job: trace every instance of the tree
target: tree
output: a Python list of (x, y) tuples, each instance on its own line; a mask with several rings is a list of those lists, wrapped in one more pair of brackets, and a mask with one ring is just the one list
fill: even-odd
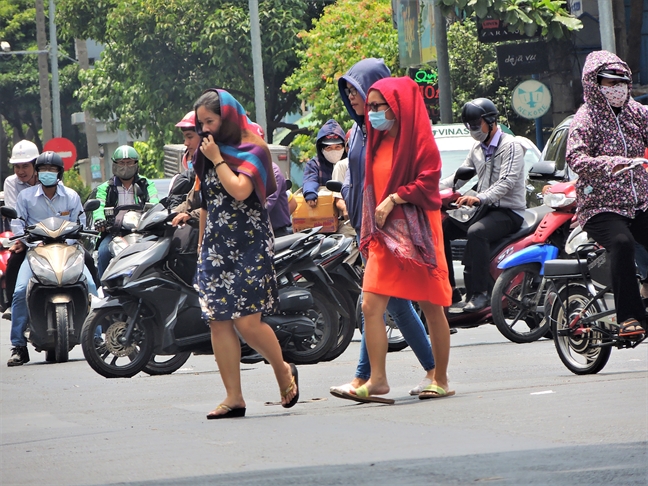
[(469, 17), (473, 15), (481, 19), (488, 17), (505, 21), (508, 25), (508, 29), (512, 32), (516, 31), (523, 32), (530, 36), (535, 35), (539, 28), (541, 36), (548, 40), (565, 38), (570, 31), (582, 29), (582, 22), (569, 14), (565, 8), (566, 2), (562, 0), (439, 0), (442, 11), (446, 16), (453, 16), (457, 12), (464, 12)]
[[(93, 37), (105, 44), (105, 51), (93, 70), (82, 75), (83, 86), (78, 92), (86, 108), (102, 119), (111, 121), (111, 125), (138, 134), (147, 131), (152, 145), (160, 149), (163, 144), (179, 138), (175, 123), (191, 106), (205, 88), (224, 87), (238, 98), (249, 113), (254, 113), (254, 99), (248, 3), (241, 1), (208, 0), (201, 2), (186, 0), (115, 0), (104, 2), (89, 0), (59, 0), (59, 10), (62, 29), (71, 37)], [(268, 140), (272, 141), (272, 130), (283, 125), (281, 118), (298, 107), (297, 94), (280, 92), (280, 86), (297, 65), (297, 33), (309, 26), (311, 18), (322, 9), (305, 0), (261, 0), (260, 16), (266, 89)]]
[[(2, 55), (0, 59), (0, 114), (4, 117), (13, 133), (7, 134), (19, 139), (31, 138), (42, 150), (38, 66), (37, 55)], [(9, 42), (13, 51), (37, 49), (36, 38), (35, 11), (34, 2), (30, 0), (4, 0), (0, 5), (0, 39)], [(59, 48), (59, 75), (63, 136), (72, 140), (82, 153), (86, 147), (78, 132), (71, 124), (71, 114), (80, 109), (80, 105), (73, 96), (74, 92), (79, 86), (76, 64), (67, 58), (73, 47), (70, 43), (60, 43)], [(11, 147), (7, 140), (2, 140), (3, 146), (10, 151)]]

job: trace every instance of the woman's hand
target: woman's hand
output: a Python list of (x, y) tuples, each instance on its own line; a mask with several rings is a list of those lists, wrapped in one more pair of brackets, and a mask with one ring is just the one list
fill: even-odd
[(377, 228), (381, 229), (384, 225), (388, 216), (391, 212), (395, 206), (394, 202), (388, 197), (380, 203), (377, 207), (375, 213), (375, 219)]
[(309, 200), (308, 199), (307, 203), (311, 208), (316, 208), (316, 207), (318, 203), (318, 199), (316, 197), (315, 199)]
[(220, 150), (218, 146), (215, 142), (212, 135), (210, 133), (208, 136), (203, 138), (200, 148), (201, 151), (205, 156), (207, 158), (215, 164), (220, 162), (224, 159), (222, 158)]
[(456, 200), (456, 204), (459, 208), (460, 207), (464, 205), (471, 207), (475, 205), (479, 205), (481, 203), (480, 202), (479, 198), (472, 196), (462, 196)]

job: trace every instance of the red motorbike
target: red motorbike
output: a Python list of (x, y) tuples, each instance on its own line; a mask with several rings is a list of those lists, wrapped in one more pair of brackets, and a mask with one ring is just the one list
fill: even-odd
[(493, 289), (491, 304), (493, 321), (503, 335), (513, 342), (520, 343), (532, 342), (544, 336), (551, 337), (550, 320), (545, 318), (545, 294), (544, 265), (547, 260), (566, 257), (565, 247), (572, 225), (575, 225), (576, 199), (576, 191), (573, 183), (557, 183), (549, 187), (545, 193), (543, 207), (554, 209), (544, 216), (534, 232), (515, 244), (506, 248), (496, 262), (500, 274)]
[(9, 305), (9, 296), (6, 295), (6, 280), (5, 276), (6, 272), (8, 259), (11, 255), (9, 248), (13, 245), (8, 239), (13, 236), (13, 233), (9, 231), (0, 232), (0, 311), (5, 311)]

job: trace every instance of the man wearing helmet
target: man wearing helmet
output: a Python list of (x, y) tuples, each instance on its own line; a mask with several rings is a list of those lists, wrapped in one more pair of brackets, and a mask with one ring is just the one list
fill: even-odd
[(114, 236), (107, 232), (108, 228), (104, 211), (105, 207), (116, 207), (130, 205), (140, 205), (143, 210), (145, 203), (158, 203), (157, 190), (153, 182), (139, 176), (138, 171), (139, 154), (132, 146), (122, 145), (115, 150), (112, 159), (112, 165), (113, 177), (96, 188), (96, 197), (101, 203), (100, 207), (93, 213), (94, 225), (95, 229), (103, 233), (98, 250), (98, 260), (97, 264), (99, 276), (103, 275), (112, 257), (109, 250), (109, 245)]
[[(38, 181), (34, 164), (39, 155), (38, 147), (33, 143), (27, 140), (22, 140), (14, 145), (9, 163), (13, 166), (14, 174), (8, 177), (4, 183), (4, 196), (5, 206), (10, 207), (15, 209), (18, 195), (22, 191), (35, 185)], [(25, 253), (12, 253), (7, 263), (7, 267), (5, 275), (7, 303), (9, 308), (11, 301), (19, 269), (25, 257)], [(11, 312), (7, 312), (3, 317), (9, 318)]]
[[(468, 301), (462, 309), (466, 312), (478, 312), (490, 304), (489, 294), (491, 279), (489, 272), (490, 256), (490, 244), (518, 230), (521, 226), (526, 205), (524, 181), (524, 157), (525, 149), (510, 135), (503, 133), (497, 123), (498, 110), (491, 100), (484, 98), (477, 98), (465, 104), (462, 110), (462, 121), (476, 141), (462, 166), (475, 168), (478, 178), (477, 188), (474, 196), (464, 195), (456, 201), (458, 206), (470, 206), (481, 205), (486, 206), (479, 219), (467, 229), (454, 223), (452, 218), (447, 218), (443, 224), (446, 259), (448, 264), (450, 282), (453, 288), (453, 302), (459, 302), (460, 295), (456, 288), (452, 263), (452, 254), (450, 240), (468, 238), (463, 260), (465, 271), (464, 275)], [(441, 189), (453, 186), (454, 174), (440, 182)], [(466, 182), (457, 182), (459, 187)]]
[[(44, 219), (56, 216), (76, 223), (79, 219), (83, 224), (85, 222), (80, 199), (75, 191), (64, 186), (61, 181), (64, 173), (64, 165), (60, 156), (53, 152), (49, 151), (43, 153), (36, 159), (35, 168), (39, 184), (22, 191), (18, 196), (15, 208), (18, 216), (11, 224), (14, 234), (19, 235), (24, 233), (24, 227), (36, 224)], [(24, 334), (28, 321), (28, 313), (26, 301), (26, 292), (29, 281), (33, 275), (28, 262), (23, 262), (18, 273), (12, 304), (12, 324), (11, 331), (12, 355), (8, 362), (8, 366), (18, 366), (30, 361)], [(88, 281), (89, 291), (96, 295), (96, 288), (90, 272), (86, 266), (83, 273)], [(26, 244), (17, 239), (10, 251), (17, 253), (25, 253)]]
[(184, 116), (181, 121), (175, 125), (182, 130), (184, 142), (186, 149), (182, 160), (182, 164), (185, 170), (181, 174), (177, 174), (173, 179), (170, 186), (168, 197), (168, 207), (178, 214), (173, 219), (172, 224), (175, 226), (186, 223), (192, 218), (199, 219), (200, 207), (200, 197), (199, 184), (196, 179), (192, 164), (193, 156), (200, 143), (200, 138), (195, 130), (195, 112), (191, 111)]

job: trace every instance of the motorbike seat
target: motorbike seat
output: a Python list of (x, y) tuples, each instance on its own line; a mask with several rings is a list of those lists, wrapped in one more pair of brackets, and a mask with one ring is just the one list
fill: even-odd
[(582, 277), (583, 273), (587, 274), (588, 268), (585, 261), (558, 259), (546, 261), (544, 265), (544, 274), (546, 278), (569, 278)]
[(306, 237), (307, 235), (303, 233), (295, 233), (292, 234), (275, 238), (274, 250), (277, 253), (286, 249), (296, 242)]
[(497, 255), (509, 244), (534, 232), (537, 227), (546, 213), (547, 213), (553, 210), (547, 206), (542, 205), (531, 209), (525, 209), (523, 222), (519, 230), (497, 241), (491, 248), (491, 256)]

